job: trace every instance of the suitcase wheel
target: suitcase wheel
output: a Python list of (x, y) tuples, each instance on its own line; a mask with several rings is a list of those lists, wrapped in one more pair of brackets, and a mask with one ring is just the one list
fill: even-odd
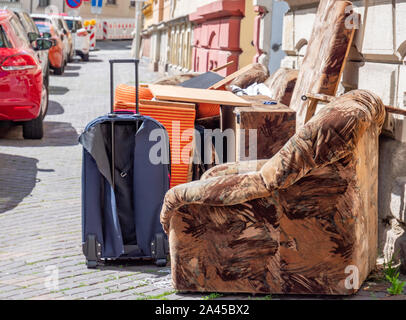
[(165, 259), (160, 259), (156, 260), (156, 266), (159, 267), (165, 267), (167, 264), (167, 260)]
[(88, 261), (90, 260), (86, 260), (86, 264), (88, 269), (94, 269), (96, 268), (98, 264), (97, 261), (92, 260)]
[(97, 267), (99, 260), (100, 262), (101, 249), (101, 245), (98, 243), (95, 235), (88, 235), (85, 243), (83, 243), (83, 252), (86, 258), (86, 264), (89, 269), (93, 269)]

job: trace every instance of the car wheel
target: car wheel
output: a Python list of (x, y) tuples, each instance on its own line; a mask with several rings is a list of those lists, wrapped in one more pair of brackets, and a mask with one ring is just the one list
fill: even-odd
[(24, 123), (23, 126), (23, 135), (24, 139), (29, 139), (38, 140), (43, 138), (43, 132), (44, 134), (43, 125), (43, 116), (41, 113), (37, 118), (30, 121)]
[(48, 87), (43, 84), (42, 95), (41, 104), (42, 102), (40, 114), (37, 118), (27, 122), (23, 123), (23, 135), (24, 139), (33, 139), (38, 140), (43, 138), (44, 133), (43, 124), (43, 120), (47, 114), (49, 101), (49, 94)]
[(89, 54), (85, 54), (82, 56), (82, 60), (85, 61), (89, 61)]
[(61, 67), (59, 68), (54, 68), (54, 74), (57, 75), (62, 75), (64, 73), (65, 63), (66, 62), (62, 62)]
[(59, 68), (55, 68), (54, 70), (54, 74), (57, 75), (62, 75), (63, 73), (63, 67)]
[(24, 123), (23, 126), (23, 135), (24, 139), (29, 139), (38, 140), (43, 138), (43, 117), (41, 113), (37, 118), (30, 121)]

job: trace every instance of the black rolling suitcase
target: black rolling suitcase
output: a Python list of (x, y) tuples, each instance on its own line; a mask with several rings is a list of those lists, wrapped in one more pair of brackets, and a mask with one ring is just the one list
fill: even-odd
[[(162, 204), (165, 194), (169, 190), (170, 170), (169, 139), (165, 128), (156, 120), (139, 114), (138, 75), (138, 60), (110, 60), (111, 96), (111, 113), (105, 116), (100, 117), (89, 123), (79, 140), (83, 147), (82, 196), (82, 221), (83, 251), (89, 268), (94, 268), (103, 260), (111, 260), (152, 259), (159, 267), (167, 264), (168, 242), (159, 220)], [(113, 72), (115, 63), (135, 63), (136, 93), (136, 113), (114, 113), (113, 106), (114, 77)], [(158, 138), (161, 147), (159, 152), (160, 162), (150, 160), (150, 153), (153, 146), (157, 147)], [(155, 130), (154, 135), (157, 139), (150, 139), (150, 135)]]

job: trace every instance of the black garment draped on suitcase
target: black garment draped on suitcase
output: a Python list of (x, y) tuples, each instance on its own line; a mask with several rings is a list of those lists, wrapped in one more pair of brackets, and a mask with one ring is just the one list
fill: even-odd
[[(135, 138), (137, 127), (132, 123), (122, 123), (114, 125), (114, 138), (115, 152), (114, 156), (115, 160), (115, 170), (114, 174), (115, 188), (116, 206), (122, 233), (124, 245), (137, 245), (136, 231), (134, 217), (134, 208), (133, 195), (134, 191), (133, 182), (133, 166), (134, 160)], [(103, 134), (106, 138), (105, 145), (108, 154), (112, 154), (112, 145), (111, 123), (107, 123), (101, 126)]]

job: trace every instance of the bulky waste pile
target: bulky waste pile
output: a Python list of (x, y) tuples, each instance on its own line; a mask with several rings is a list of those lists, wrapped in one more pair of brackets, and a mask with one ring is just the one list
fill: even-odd
[(208, 88), (204, 88), (205, 78), (209, 74), (214, 72), (209, 72), (205, 74), (197, 73), (186, 73), (160, 79), (153, 84), (160, 85), (171, 85), (178, 86), (195, 78), (195, 84), (199, 85), (198, 79), (201, 78), (202, 89), (221, 89), (229, 91), (239, 96), (255, 96), (257, 95), (266, 96), (275, 101), (289, 106), (291, 98), (296, 82), (298, 74), (298, 70), (283, 68), (278, 69), (274, 74), (270, 75), (267, 67), (259, 63), (255, 63), (247, 66), (230, 75), (220, 80), (220, 85), (218, 86), (215, 84)]

